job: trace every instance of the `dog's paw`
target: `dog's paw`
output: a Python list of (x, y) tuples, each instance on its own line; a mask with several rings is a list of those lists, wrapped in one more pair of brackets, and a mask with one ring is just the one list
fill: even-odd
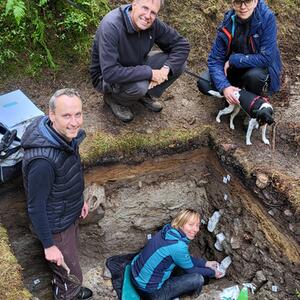
[(235, 128), (236, 127), (232, 124), (230, 124), (230, 129), (234, 130)]
[(251, 141), (249, 140), (250, 141), (246, 141), (246, 145), (248, 146), (252, 145)]
[(216, 117), (216, 122), (220, 123), (221, 121), (219, 116)]
[(268, 139), (263, 139), (264, 144), (269, 145), (270, 145), (270, 143)]

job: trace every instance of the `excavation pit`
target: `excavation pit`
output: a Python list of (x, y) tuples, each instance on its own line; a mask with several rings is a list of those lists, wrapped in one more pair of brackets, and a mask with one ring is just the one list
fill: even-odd
[[(220, 280), (212, 280), (204, 289), (200, 299), (213, 299), (222, 288), (247, 282), (255, 283), (258, 291), (249, 299), (297, 299), (296, 292), (300, 285), (298, 264), (300, 260), (299, 247), (291, 232), (269, 214), (260, 197), (239, 180), (232, 168), (230, 172), (222, 166), (213, 151), (209, 149), (200, 149), (189, 152), (156, 158), (137, 164), (117, 165), (92, 168), (85, 173), (86, 187), (85, 196), (89, 199), (90, 213), (87, 219), (81, 223), (80, 246), (80, 257), (86, 285), (94, 290), (96, 300), (117, 299), (104, 266), (106, 258), (115, 255), (135, 252), (142, 248), (149, 234), (153, 234), (172, 218), (181, 208), (188, 207), (200, 210), (203, 224), (197, 237), (191, 244), (191, 252), (195, 255), (203, 256), (208, 259), (221, 261), (228, 254), (233, 260), (226, 277)], [(52, 300), (50, 284), (51, 277), (48, 267), (43, 258), (43, 252), (39, 242), (29, 230), (24, 192), (21, 186), (10, 185), (1, 188), (1, 222), (8, 231), (11, 245), (18, 262), (22, 267), (25, 287), (36, 297), (41, 300)], [(208, 219), (216, 210), (222, 214), (218, 225), (212, 233), (207, 230)], [(223, 252), (215, 249), (216, 233), (224, 233)], [(268, 189), (267, 181), (260, 189)], [(278, 289), (274, 293), (274, 285)]]

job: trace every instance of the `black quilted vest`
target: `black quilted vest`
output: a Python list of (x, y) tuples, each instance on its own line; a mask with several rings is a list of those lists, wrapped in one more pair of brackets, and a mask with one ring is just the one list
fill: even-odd
[(28, 167), (31, 161), (38, 159), (45, 159), (52, 164), (55, 174), (55, 180), (53, 185), (46, 205), (46, 209), (49, 225), (52, 233), (57, 233), (65, 230), (79, 218), (83, 205), (83, 198), (84, 182), (83, 173), (78, 146), (85, 136), (84, 130), (80, 130), (77, 137), (73, 139), (71, 145), (67, 143), (52, 130), (49, 125), (50, 123), (48, 117), (40, 117), (31, 123), (26, 130), (22, 138), (21, 144), (24, 150), (23, 167), (22, 165), (25, 191), (27, 192), (28, 182)]

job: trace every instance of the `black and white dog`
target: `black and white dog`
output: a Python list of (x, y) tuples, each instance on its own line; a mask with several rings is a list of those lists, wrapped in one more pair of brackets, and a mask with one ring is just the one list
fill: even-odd
[(246, 145), (251, 145), (251, 135), (254, 128), (258, 129), (261, 125), (262, 129), (262, 141), (269, 146), (270, 142), (266, 137), (266, 131), (267, 125), (271, 125), (274, 121), (273, 116), (273, 108), (266, 98), (259, 96), (245, 90), (241, 90), (240, 92), (237, 92), (236, 97), (240, 100), (240, 105), (231, 104), (227, 107), (222, 110), (220, 110), (215, 120), (219, 123), (221, 122), (220, 117), (223, 115), (230, 114), (230, 128), (234, 129), (233, 121), (236, 116), (239, 112), (241, 108), (251, 117), (248, 127), (246, 137)]

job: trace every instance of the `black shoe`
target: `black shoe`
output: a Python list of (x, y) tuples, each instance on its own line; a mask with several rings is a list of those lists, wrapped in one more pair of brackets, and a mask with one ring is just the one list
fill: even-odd
[(81, 287), (80, 290), (81, 291), (77, 294), (76, 299), (81, 300), (87, 300), (92, 299), (93, 295), (93, 293), (90, 289), (85, 287)]
[(104, 94), (104, 98), (103, 96), (104, 101), (110, 108), (115, 116), (119, 119), (124, 122), (129, 122), (133, 120), (134, 116), (130, 108), (126, 106), (121, 105), (117, 103), (116, 102), (111, 94)]
[(161, 103), (158, 101), (154, 99), (148, 94), (147, 94), (139, 100), (143, 105), (151, 111), (155, 112), (159, 112), (161, 111), (163, 107)]

